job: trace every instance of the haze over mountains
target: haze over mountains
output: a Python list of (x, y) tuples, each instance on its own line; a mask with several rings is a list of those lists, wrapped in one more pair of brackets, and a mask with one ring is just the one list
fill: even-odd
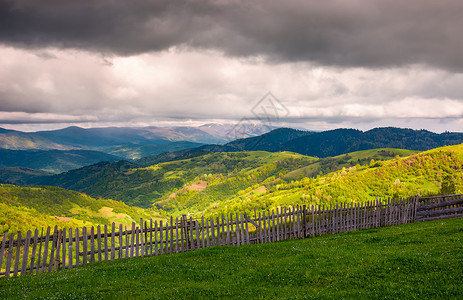
[[(443, 146), (463, 143), (463, 134), (446, 132), (439, 134), (424, 130), (415, 130), (390, 127), (376, 128), (365, 132), (354, 129), (340, 129), (318, 132), (286, 128), (278, 128), (260, 135), (238, 139), (225, 143), (233, 130), (232, 125), (207, 124), (197, 127), (175, 127), (169, 128), (157, 127), (135, 128), (95, 128), (85, 129), (77, 127), (70, 127), (59, 130), (35, 132), (23, 132), (0, 129), (0, 163), (0, 167), (19, 167), (58, 173), (104, 161), (113, 162), (123, 159), (130, 160), (141, 166), (148, 166), (158, 163), (195, 157), (215, 152), (260, 151), (276, 152), (281, 151), (291, 151), (299, 154), (318, 157), (329, 157), (356, 151), (381, 148), (393, 148), (423, 151)], [(249, 125), (245, 134), (251, 135), (268, 130), (268, 128)], [(16, 168), (15, 172), (21, 172)]]
[[(73, 149), (83, 149), (96, 148), (120, 145), (131, 145), (166, 144), (177, 141), (185, 141), (201, 143), (213, 143), (220, 144), (228, 142), (226, 138), (226, 134), (233, 129), (234, 125), (205, 124), (197, 127), (153, 127), (155, 126), (138, 128), (121, 127), (89, 128), (87, 129), (74, 126), (56, 130), (32, 132), (24, 132), (4, 129), (0, 128), (0, 148), (16, 150), (35, 149), (47, 150), (52, 149), (66, 150)], [(253, 136), (267, 132), (270, 129), (250, 125), (245, 133), (249, 136)]]
[[(32, 132), (24, 132), (0, 128), (0, 167), (19, 167), (58, 173), (104, 161), (115, 161), (123, 159), (133, 160), (149, 155), (189, 148), (194, 148), (206, 144), (222, 144), (229, 141), (227, 134), (233, 132), (234, 124), (206, 124), (198, 127), (160, 127), (126, 128), (122, 127), (92, 128), (86, 129), (74, 126), (56, 130)], [(248, 124), (243, 124), (244, 130), (239, 133), (245, 136), (252, 136), (267, 132), (270, 128)]]

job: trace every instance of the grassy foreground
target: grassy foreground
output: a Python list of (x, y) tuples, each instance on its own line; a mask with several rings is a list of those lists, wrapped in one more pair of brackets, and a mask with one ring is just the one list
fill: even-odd
[(60, 271), (39, 276), (26, 276), (0, 280), (0, 298), (93, 299), (156, 299), (253, 298), (297, 299), (302, 298), (344, 298), (357, 299), (361, 298), (430, 299), (435, 298), (454, 299), (463, 296), (463, 218), (411, 224), (393, 227), (266, 244), (235, 247), (214, 247), (186, 253), (99, 263), (77, 269)]

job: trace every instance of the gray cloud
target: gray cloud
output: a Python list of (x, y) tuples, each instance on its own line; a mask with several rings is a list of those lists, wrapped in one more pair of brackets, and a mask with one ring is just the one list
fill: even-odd
[(73, 48), (119, 55), (128, 55), (164, 50), (171, 47), (219, 50), (232, 57), (262, 57), (273, 62), (294, 61), (311, 61), (322, 65), (380, 67), (394, 67), (411, 64), (423, 64), (459, 72), (463, 72), (463, 36), (460, 31), (463, 26), (463, 2), (456, 0), (414, 0), (410, 1), (394, 0), (373, 0), (349, 1), (337, 0), (315, 1), (293, 0), (259, 0), (255, 1), (237, 0), (204, 0), (192, 1), (160, 0), (154, 1), (134, 0), (130, 1), (112, 0), (86, 1), (78, 0), (0, 0), (0, 43), (21, 47), (50, 47)]

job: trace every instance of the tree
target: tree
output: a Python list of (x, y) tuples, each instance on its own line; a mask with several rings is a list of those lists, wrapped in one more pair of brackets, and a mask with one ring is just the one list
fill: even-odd
[(449, 174), (448, 174), (444, 176), (441, 182), (440, 194), (443, 195), (448, 195), (455, 194), (456, 192), (456, 185), (454, 177)]

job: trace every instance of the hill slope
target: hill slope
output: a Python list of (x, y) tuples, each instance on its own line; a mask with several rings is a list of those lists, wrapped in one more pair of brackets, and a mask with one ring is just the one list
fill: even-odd
[(97, 151), (83, 150), (11, 150), (0, 149), (0, 168), (7, 167), (21, 167), (44, 171), (54, 173), (59, 173), (104, 161), (114, 162), (120, 160), (120, 158), (116, 156)]
[[(271, 168), (274, 173), (284, 168), (284, 163), (298, 168), (310, 163), (314, 159), (292, 153), (245, 152), (237, 153), (211, 153), (199, 157), (159, 164), (148, 167), (141, 167), (130, 162), (102, 163), (90, 166), (49, 177), (44, 177), (31, 183), (35, 184), (52, 185), (87, 193), (92, 196), (98, 196), (123, 201), (128, 204), (143, 207), (148, 207), (157, 201), (166, 197), (194, 181), (201, 180), (208, 182), (220, 181), (231, 176), (236, 176), (241, 172), (251, 172), (255, 169), (271, 164), (276, 164)], [(246, 181), (246, 175), (239, 185), (247, 187), (255, 183), (255, 179)], [(237, 191), (238, 184), (228, 192)], [(260, 178), (266, 174), (271, 174), (267, 172), (261, 172)]]
[(27, 187), (22, 187), (0, 184), (0, 234), (6, 231), (13, 232), (20, 231), (25, 232), (30, 229), (38, 228), (57, 225), (65, 228), (110, 224), (114, 222), (129, 226), (134, 221), (138, 222), (141, 216), (145, 219), (152, 218), (161, 218), (160, 214), (153, 210), (146, 210), (130, 207), (121, 202), (104, 199), (97, 200), (77, 192), (71, 191), (56, 187), (33, 186)]
[(238, 211), (268, 210), (287, 205), (334, 205), (346, 202), (360, 202), (372, 200), (376, 197), (409, 197), (417, 194), (423, 196), (439, 194), (463, 193), (463, 145), (457, 145), (439, 148), (400, 158), (396, 158), (386, 161), (371, 161), (369, 165), (363, 166), (357, 165), (314, 178), (305, 177), (299, 180), (294, 180), (283, 176), (274, 180), (241, 192), (234, 197), (214, 203), (204, 210), (208, 214), (217, 214)]

